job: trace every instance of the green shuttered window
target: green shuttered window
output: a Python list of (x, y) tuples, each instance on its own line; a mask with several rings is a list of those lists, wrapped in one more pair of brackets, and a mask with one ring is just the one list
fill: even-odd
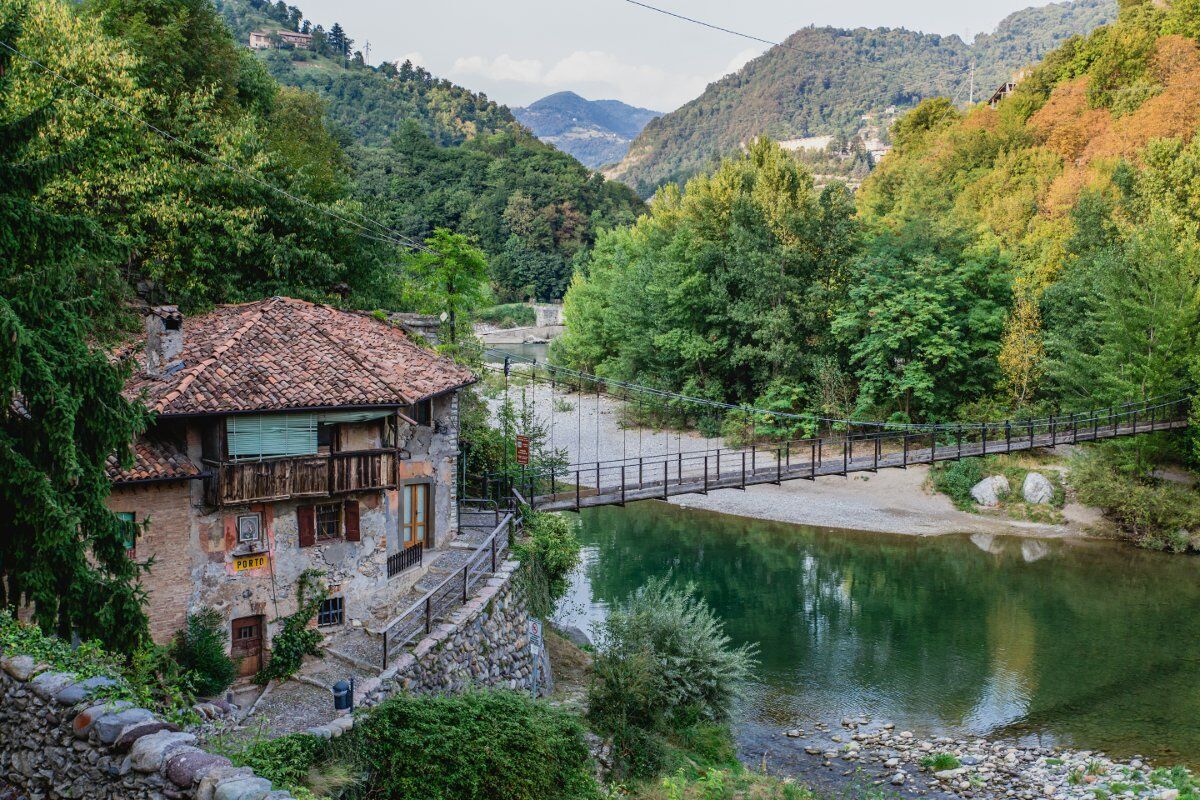
[(309, 413), (233, 416), (226, 418), (228, 456), (235, 461), (274, 457), (308, 455), (317, 453), (317, 415)]

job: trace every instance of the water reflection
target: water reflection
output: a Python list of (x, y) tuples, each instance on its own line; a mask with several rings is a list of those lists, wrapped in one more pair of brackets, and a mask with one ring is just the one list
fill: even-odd
[(588, 557), (559, 616), (585, 629), (605, 608), (651, 577), (670, 571), (678, 581), (691, 582), (725, 620), (733, 640), (759, 642), (762, 661), (740, 714), (744, 737), (777, 735), (779, 726), (864, 713), (928, 732), (1028, 736), (1113, 752), (1200, 761), (1200, 635), (1200, 598), (1195, 559), (1149, 553), (1113, 544), (1023, 540), (999, 536), (921, 538), (823, 530), (714, 515), (652, 502), (621, 509), (592, 509), (580, 518)]

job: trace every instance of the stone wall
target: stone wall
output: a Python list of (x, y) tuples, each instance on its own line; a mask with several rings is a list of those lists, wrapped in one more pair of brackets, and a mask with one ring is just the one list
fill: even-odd
[(509, 560), (482, 586), (476, 589), (475, 596), (395, 662), (382, 676), (364, 687), (362, 705), (371, 706), (397, 692), (426, 693), (458, 692), (471, 686), (483, 686), (525, 690), (530, 689), (533, 663), (528, 633), (529, 617), (523, 592), (514, 580), (518, 562)]
[(106, 678), (78, 679), (75, 675), (50, 671), (27, 656), (10, 654), (0, 658), (0, 794), (32, 800), (67, 798), (94, 798), (98, 800), (188, 800), (292, 800), (288, 792), (274, 791), (270, 782), (255, 776), (250, 769), (233, 767), (228, 759), (195, 748), (196, 737), (127, 702), (97, 699), (114, 682)]

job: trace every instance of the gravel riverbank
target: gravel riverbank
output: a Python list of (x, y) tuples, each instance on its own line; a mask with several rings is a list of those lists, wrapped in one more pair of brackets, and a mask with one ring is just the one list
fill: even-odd
[(1191, 777), (1183, 771), (1150, 767), (1140, 757), (1123, 761), (1111, 759), (1099, 752), (1028, 746), (976, 738), (919, 738), (910, 731), (898, 731), (889, 723), (878, 723), (861, 717), (843, 719), (840, 726), (817, 723), (811, 730), (795, 729), (781, 731), (779, 748), (770, 754), (771, 763), (779, 763), (785, 771), (819, 786), (842, 786), (850, 784), (911, 796), (1067, 800), (1104, 800), (1108, 798), (1152, 798), (1156, 800), (1179, 800), (1181, 788), (1190, 793)]

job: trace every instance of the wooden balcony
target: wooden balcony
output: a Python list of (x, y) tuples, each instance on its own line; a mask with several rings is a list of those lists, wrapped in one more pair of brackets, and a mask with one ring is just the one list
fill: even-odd
[(309, 497), (321, 497), (375, 489), (395, 488), (398, 450), (369, 450), (235, 462), (211, 463), (213, 475), (209, 488), (209, 498), (213, 505), (221, 506)]

